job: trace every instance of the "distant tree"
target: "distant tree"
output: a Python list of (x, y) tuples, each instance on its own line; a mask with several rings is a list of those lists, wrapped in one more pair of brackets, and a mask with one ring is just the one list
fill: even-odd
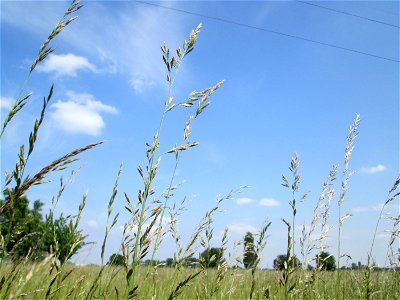
[(160, 262), (158, 260), (154, 260), (148, 259), (144, 261), (143, 264), (143, 265), (150, 266), (155, 266), (159, 264)]
[(111, 255), (108, 262), (107, 261), (107, 265), (119, 266), (123, 266), (124, 264), (124, 259), (123, 255), (115, 253)]
[(318, 269), (328, 271), (332, 271), (336, 270), (336, 264), (335, 257), (327, 252), (322, 252), (318, 254), (317, 254), (316, 258), (317, 266)]
[(85, 241), (86, 237), (81, 230), (76, 230), (73, 220), (70, 216), (66, 218), (61, 214), (59, 218), (53, 220), (53, 218), (48, 216), (46, 218), (46, 229), (44, 233), (45, 236), (44, 241), (46, 249), (52, 248), (54, 254), (62, 264), (69, 259), (79, 251), (83, 246), (88, 245)]
[(186, 266), (189, 267), (196, 267), (198, 265), (199, 261), (200, 260), (194, 257), (192, 257), (190, 258), (186, 261)]
[(173, 266), (174, 260), (173, 258), (167, 258), (166, 261), (166, 266), (171, 267)]
[(273, 264), (274, 269), (279, 270), (283, 270), (284, 268), (284, 263), (286, 260), (286, 255), (284, 254), (280, 254), (282, 255), (279, 255), (274, 259)]
[[(5, 242), (0, 244), (0, 257), (7, 256), (14, 260), (22, 258), (37, 259), (44, 258), (51, 250), (55, 257), (62, 263), (67, 260), (86, 244), (84, 241), (85, 237), (81, 231), (77, 230), (73, 222), (72, 218), (65, 218), (61, 215), (59, 218), (55, 219), (51, 216), (46, 216), (46, 220), (43, 221), (42, 212), (43, 203), (37, 199), (33, 204), (33, 208), (29, 207), (29, 199), (24, 195), (13, 201), (0, 217), (0, 229), (1, 239)], [(0, 200), (0, 206), (4, 204), (10, 197), (6, 192), (4, 200)]]
[[(39, 256), (44, 249), (43, 245), (40, 241), (44, 228), (41, 213), (43, 203), (38, 200), (34, 202), (33, 209), (29, 209), (29, 201), (26, 196), (22, 196), (11, 203), (9, 207), (5, 210), (1, 216), (0, 225), (0, 233), (4, 242), (0, 244), (0, 255), (1, 257), (6, 255), (13, 259), (18, 259), (26, 256), (31, 253), (31, 258)], [(9, 199), (9, 195), (5, 194), (5, 199), (0, 201), (0, 207)]]
[(221, 264), (224, 261), (223, 256), (223, 249), (221, 248), (211, 247), (213, 248), (208, 248), (201, 253), (200, 256), (200, 261), (205, 267), (214, 268)]
[[(281, 270), (280, 271), (285, 269), (285, 263), (287, 259), (287, 258), (286, 254), (282, 254), (280, 255), (279, 255), (274, 259), (273, 264), (274, 269), (279, 270)], [(296, 255), (293, 259), (294, 266), (295, 268), (299, 268), (301, 267), (301, 263), (299, 259), (298, 259)]]
[(254, 246), (254, 238), (252, 233), (248, 232), (247, 232), (244, 238), (244, 250), (243, 263), (245, 268), (251, 268), (257, 260), (258, 256), (255, 251)]

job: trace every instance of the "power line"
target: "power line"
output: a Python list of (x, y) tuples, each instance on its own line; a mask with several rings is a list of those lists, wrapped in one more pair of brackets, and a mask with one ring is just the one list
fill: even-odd
[(374, 19), (351, 13), (335, 9), (324, 6), (306, 1), (294, 0), (295, 1), (303, 4), (312, 6), (327, 10), (334, 12), (339, 13), (350, 16), (373, 22), (388, 26), (389, 26), (400, 29), (400, 26), (388, 23)]
[(315, 40), (295, 35), (285, 33), (255, 26), (250, 25), (238, 22), (217, 17), (214, 17), (177, 8), (169, 7), (158, 4), (142, 1), (135, 0), (135, 2), (147, 5), (149, 5), (178, 12), (205, 18), (225, 23), (239, 26), (252, 29), (283, 36), (304, 41), (313, 43), (333, 48), (355, 53), (367, 56), (381, 59), (393, 62), (399, 63), (400, 61), (398, 60), (369, 53), (358, 50), (348, 48), (333, 44), (322, 42)]

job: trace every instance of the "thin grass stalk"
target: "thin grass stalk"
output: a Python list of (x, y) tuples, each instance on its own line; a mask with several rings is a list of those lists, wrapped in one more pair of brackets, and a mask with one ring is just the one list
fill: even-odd
[(27, 75), (26, 76), (21, 88), (16, 99), (7, 116), (2, 126), (0, 134), (0, 140), (4, 133), (6, 128), (9, 123), (13, 118), (26, 104), (28, 99), (31, 95), (31, 93), (23, 97), (21, 97), (26, 87), (31, 75), (37, 64), (45, 60), (47, 56), (55, 50), (54, 48), (48, 47), (49, 43), (61, 32), (63, 28), (67, 26), (77, 18), (77, 16), (72, 17), (68, 19), (66, 18), (70, 15), (78, 11), (84, 5), (80, 5), (80, 0), (73, 0), (72, 2), (65, 12), (62, 18), (58, 22), (50, 34), (40, 48), (37, 56), (34, 60)]
[(119, 212), (115, 215), (110, 226), (109, 223), (113, 209), (113, 205), (118, 192), (118, 187), (120, 176), (122, 171), (123, 165), (121, 164), (119, 168), (111, 196), (110, 197), (107, 209), (107, 218), (104, 237), (101, 249), (101, 267), (98, 274), (95, 279), (87, 295), (86, 299), (90, 299), (92, 298), (96, 288), (99, 287), (98, 296), (100, 298), (102, 283), (102, 277), (105, 266), (104, 257), (106, 244), (110, 230), (114, 227), (118, 220)]
[(337, 299), (341, 299), (341, 289), (340, 270), (341, 248), (341, 231), (344, 221), (351, 215), (347, 214), (342, 217), (341, 212), (342, 205), (346, 198), (348, 187), (347, 188), (348, 182), (353, 173), (348, 173), (348, 168), (350, 159), (354, 148), (353, 144), (358, 135), (358, 128), (361, 122), (360, 115), (356, 114), (354, 121), (350, 127), (349, 132), (347, 139), (345, 151), (344, 165), (342, 173), (341, 193), (338, 202), (338, 234), (337, 257), (337, 280), (336, 293)]
[(265, 222), (265, 223), (258, 235), (259, 237), (256, 244), (256, 257), (257, 257), (255, 261), (252, 265), (251, 272), (251, 286), (249, 294), (249, 299), (252, 300), (255, 288), (256, 283), (255, 274), (258, 266), (261, 260), (261, 256), (263, 251), (265, 248), (267, 241), (267, 231), (271, 224), (271, 222)]
[[(288, 239), (291, 239), (290, 243), (288, 243), (288, 249), (291, 248), (286, 259), (287, 268), (284, 274), (285, 277), (283, 282), (285, 286), (285, 297), (293, 290), (295, 289), (298, 283), (298, 278), (296, 279), (294, 284), (287, 290), (287, 285), (289, 282), (289, 278), (291, 278), (294, 273), (298, 271), (297, 260), (295, 253), (295, 223), (297, 211), (296, 202), (296, 194), (298, 193), (301, 179), (301, 175), (298, 173), (299, 169), (299, 160), (298, 155), (295, 151), (292, 158), (289, 169), (292, 174), (293, 180), (291, 184), (289, 182), (287, 178), (283, 175), (282, 178), (283, 182), (282, 185), (290, 190), (292, 199), (289, 203), (292, 209), (292, 222), (291, 226), (288, 226)], [(309, 193), (310, 192), (306, 192), (300, 199), (301, 202), (305, 201)], [(289, 223), (285, 220), (283, 220), (286, 225)]]

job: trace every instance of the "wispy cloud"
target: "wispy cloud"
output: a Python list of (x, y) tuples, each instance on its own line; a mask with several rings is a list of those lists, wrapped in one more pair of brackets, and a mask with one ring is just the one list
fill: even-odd
[(85, 223), (87, 223), (88, 227), (93, 228), (97, 228), (98, 226), (98, 222), (95, 220), (89, 220)]
[(245, 205), (253, 202), (256, 200), (249, 198), (240, 198), (236, 200), (236, 203), (239, 205)]
[(262, 206), (267, 206), (272, 207), (281, 205), (280, 204), (280, 202), (272, 198), (265, 198), (261, 200), (260, 200), (258, 204)]
[[(160, 58), (160, 47), (163, 41), (168, 41), (168, 45), (172, 50), (181, 45), (189, 32), (181, 18), (173, 14), (168, 14), (165, 10), (154, 7), (148, 7), (140, 4), (134, 5), (128, 2), (119, 4), (124, 7), (117, 12), (110, 9), (108, 2), (92, 2), (89, 9), (80, 11), (79, 25), (72, 30), (64, 30), (57, 39), (61, 39), (64, 43), (69, 45), (87, 57), (88, 61), (83, 64), (87, 70), (93, 70), (93, 62), (99, 72), (119, 73), (127, 79), (127, 83), (138, 93), (142, 93), (155, 87), (164, 86), (166, 73), (164, 64)], [(49, 5), (28, 2), (23, 5), (18, 3), (14, 4), (10, 2), (2, 3), (1, 21), (7, 24), (28, 30), (37, 35), (43, 36), (49, 33), (66, 8), (66, 3), (56, 3)], [(67, 70), (64, 75), (72, 76), (78, 70)], [(44, 63), (41, 68), (54, 70)], [(25, 11), (31, 11), (28, 18)], [(198, 24), (191, 24), (191, 28)]]
[(14, 101), (12, 98), (8, 97), (1, 97), (0, 100), (0, 109), (5, 109), (7, 110), (11, 108)]
[[(272, 198), (264, 198), (258, 201), (258, 205), (262, 206), (266, 206), (270, 207), (279, 206), (280, 204), (280, 202), (279, 201)], [(241, 206), (242, 205), (246, 205), (251, 203), (256, 202), (256, 200), (249, 198), (244, 197), (236, 200), (236, 204)]]
[(354, 214), (355, 213), (372, 212), (376, 212), (381, 210), (383, 206), (383, 203), (380, 203), (375, 205), (366, 207), (357, 207), (353, 209)]
[(376, 237), (378, 239), (388, 239), (390, 236), (390, 232), (381, 232), (377, 234)]
[(105, 126), (105, 123), (101, 114), (102, 113), (108, 113), (115, 114), (118, 112), (116, 108), (105, 104), (95, 99), (93, 95), (85, 93), (76, 93), (70, 90), (67, 94), (68, 100), (64, 101), (59, 100), (51, 106), (53, 109), (50, 114), (50, 118), (55, 126), (67, 132), (76, 133), (83, 133), (91, 135), (99, 135)]
[(43, 64), (37, 66), (37, 70), (40, 72), (51, 73), (55, 73), (56, 77), (65, 76), (75, 77), (78, 71), (88, 71), (97, 72), (96, 67), (91, 63), (89, 61), (86, 57), (79, 56), (69, 53), (67, 54), (62, 54), (58, 55), (54, 54), (50, 54), (48, 58), (44, 62)]
[(387, 170), (387, 167), (382, 164), (378, 164), (378, 165), (370, 167), (362, 167), (359, 171), (360, 173), (371, 174), (379, 173), (383, 172)]
[(150, 80), (146, 80), (138, 78), (135, 78), (131, 80), (131, 86), (133, 87), (136, 92), (141, 93), (145, 90), (150, 87), (154, 87), (156, 84), (154, 81)]
[(249, 224), (242, 222), (238, 222), (240, 223), (234, 223), (228, 226), (229, 231), (233, 232), (234, 233), (242, 235), (247, 233), (248, 232), (255, 233), (258, 231), (257, 228)]

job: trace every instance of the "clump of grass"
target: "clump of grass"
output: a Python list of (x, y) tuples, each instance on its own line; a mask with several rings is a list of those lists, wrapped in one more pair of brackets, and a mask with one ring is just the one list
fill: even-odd
[[(302, 233), (300, 240), (301, 253), (303, 258), (303, 269), (309, 268), (311, 262), (317, 258), (325, 249), (324, 241), (327, 237), (331, 227), (327, 225), (331, 205), (331, 201), (335, 192), (332, 186), (333, 181), (336, 180), (337, 166), (333, 166), (333, 167), (324, 183), (319, 197), (314, 207), (311, 222), (307, 231), (305, 223), (302, 228)], [(309, 273), (303, 273), (304, 276), (301, 280), (304, 287), (302, 295), (310, 294), (315, 284), (317, 284), (318, 277), (316, 273), (322, 266), (317, 264), (317, 268)], [(320, 231), (317, 237), (312, 236), (317, 233), (317, 228), (320, 224)], [(310, 258), (310, 256), (317, 250), (317, 255)]]
[[(334, 191), (332, 187), (332, 183), (336, 178), (337, 167), (333, 165), (333, 167), (324, 183), (319, 197), (313, 210), (313, 215), (310, 224), (309, 230), (307, 232), (305, 224), (303, 225), (302, 230), (302, 235), (300, 239), (301, 253), (303, 257), (303, 266), (305, 269), (313, 259), (309, 259), (309, 255), (315, 250), (318, 249), (317, 241), (321, 242), (320, 243), (320, 253), (324, 250), (322, 242), (326, 237), (327, 233), (324, 227), (326, 226), (329, 214), (330, 204)], [(317, 238), (313, 238), (313, 234), (316, 232), (318, 224), (322, 217), (321, 230), (321, 235)]]

